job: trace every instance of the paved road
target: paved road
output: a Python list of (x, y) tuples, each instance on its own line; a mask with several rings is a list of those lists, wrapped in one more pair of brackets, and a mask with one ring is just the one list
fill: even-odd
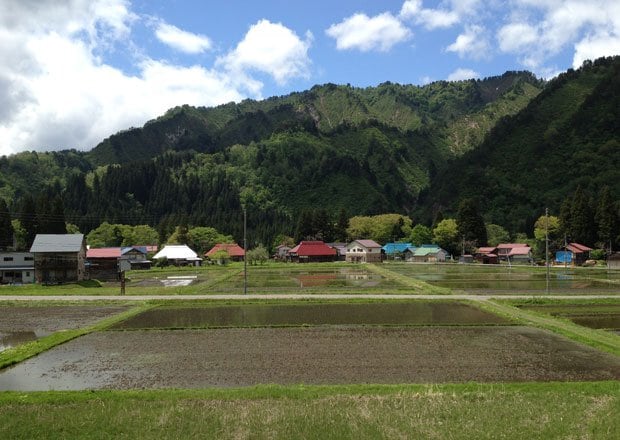
[(61, 295), (39, 296), (28, 296), (6, 295), (0, 296), (0, 303), (4, 301), (137, 301), (160, 300), (252, 300), (269, 299), (403, 299), (450, 300), (448, 299), (483, 301), (491, 299), (529, 299), (534, 298), (541, 299), (545, 298), (574, 300), (579, 299), (597, 299), (620, 298), (620, 296), (611, 294), (599, 295), (474, 295), (463, 294), (441, 295), (380, 294), (246, 294), (216, 294), (212, 295), (99, 295)]

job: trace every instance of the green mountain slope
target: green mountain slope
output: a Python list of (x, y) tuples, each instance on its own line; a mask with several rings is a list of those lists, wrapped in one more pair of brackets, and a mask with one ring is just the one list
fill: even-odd
[(577, 71), (571, 70), (555, 79), (517, 115), (502, 119), (478, 148), (455, 160), (433, 179), (430, 187), (423, 195), (419, 212), (423, 218), (430, 219), (434, 212), (454, 213), (458, 200), (467, 197), (477, 197), (489, 221), (507, 226), (514, 231), (525, 231), (548, 206), (557, 216), (562, 200), (580, 186), (595, 197), (602, 185), (610, 185), (617, 200), (620, 193), (620, 56), (589, 63)]

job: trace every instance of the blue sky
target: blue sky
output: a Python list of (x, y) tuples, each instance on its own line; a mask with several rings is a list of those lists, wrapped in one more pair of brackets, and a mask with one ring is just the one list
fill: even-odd
[(134, 126), (140, 126), (174, 106), (185, 104), (210, 106), (246, 98), (260, 99), (302, 90), (327, 82), (365, 87), (388, 81), (422, 85), (434, 80), (458, 80), (499, 75), (508, 70), (530, 70), (540, 77), (550, 78), (571, 67), (578, 67), (586, 59), (620, 54), (620, 3), (603, 0), (444, 0), (322, 1), (247, 0), (209, 1), (185, 0), (4, 0), (0, 15), (0, 105), (0, 156), (26, 150), (89, 149), (113, 133)]

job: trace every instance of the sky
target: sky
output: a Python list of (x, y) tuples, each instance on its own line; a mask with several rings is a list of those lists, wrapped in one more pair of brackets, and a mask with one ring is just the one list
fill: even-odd
[(461, 80), (499, 75), (508, 70), (528, 70), (547, 80), (570, 68), (578, 68), (584, 60), (620, 54), (620, 1), (600, 0), (329, 0), (298, 1), (282, 0), (0, 0), (0, 157), (26, 150), (45, 151), (68, 149), (89, 150), (114, 133), (132, 127), (139, 127), (177, 105), (212, 106), (248, 98), (261, 99), (309, 89), (315, 84), (334, 83), (366, 88), (388, 81), (421, 86), (436, 80)]

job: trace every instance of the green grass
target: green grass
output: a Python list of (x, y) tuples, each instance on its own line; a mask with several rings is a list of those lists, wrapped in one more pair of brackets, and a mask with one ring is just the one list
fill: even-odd
[(50, 335), (31, 342), (15, 346), (4, 351), (0, 352), (0, 370), (32, 357), (53, 347), (89, 333), (96, 331), (104, 330), (115, 324), (152, 308), (155, 305), (147, 304), (137, 306), (108, 318), (106, 318), (92, 325), (87, 327), (56, 332)]
[(459, 438), (553, 439), (576, 438), (610, 439), (620, 437), (620, 382), (595, 382), (591, 383), (530, 383), (508, 384), (308, 386), (261, 386), (237, 389), (55, 392), (32, 393), (0, 392), (0, 437), (16, 439), (49, 438), (205, 438), (307, 439), (414, 438), (434, 439)]

